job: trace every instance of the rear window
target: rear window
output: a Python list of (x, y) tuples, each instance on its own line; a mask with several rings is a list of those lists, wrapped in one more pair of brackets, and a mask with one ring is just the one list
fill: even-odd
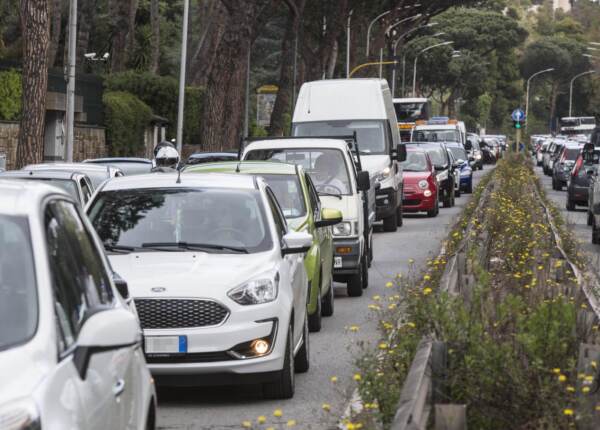
[(299, 179), (297, 175), (260, 174), (260, 176), (264, 178), (273, 192), (281, 208), (283, 213), (286, 218), (296, 218), (306, 215), (306, 209), (303, 191)]

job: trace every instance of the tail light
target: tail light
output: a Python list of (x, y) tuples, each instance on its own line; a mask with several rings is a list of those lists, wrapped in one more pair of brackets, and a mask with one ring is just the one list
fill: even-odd
[(581, 155), (579, 155), (571, 173), (572, 178), (573, 177), (575, 177), (578, 175), (579, 171), (583, 165), (583, 159)]

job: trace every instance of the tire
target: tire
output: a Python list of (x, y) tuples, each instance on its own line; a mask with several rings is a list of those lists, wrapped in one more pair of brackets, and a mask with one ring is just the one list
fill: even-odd
[(319, 332), (322, 327), (322, 318), (321, 295), (321, 290), (318, 286), (318, 291), (317, 308), (313, 314), (308, 315), (308, 326), (310, 332)]
[(330, 277), (328, 291), (322, 299), (321, 312), (322, 316), (327, 317), (331, 317), (334, 313), (334, 291), (333, 282)]
[(404, 205), (400, 204), (397, 210), (397, 227), (402, 227), (403, 223), (403, 206)]
[(598, 228), (596, 226), (594, 221), (592, 224), (592, 244), (599, 244), (600, 242), (600, 233)]
[(570, 199), (568, 197), (567, 200), (566, 207), (567, 211), (574, 211), (576, 206), (574, 202)]
[(450, 195), (451, 193), (450, 199), (451, 197), (451, 207), (454, 207), (456, 203), (456, 197), (455, 193), (451, 192)]
[(292, 326), (290, 325), (288, 329), (284, 362), (283, 369), (279, 373), (277, 381), (263, 384), (263, 394), (266, 399), (288, 399), (293, 397), (295, 389), (295, 361), (293, 355), (293, 337)]
[(383, 219), (383, 227), (385, 232), (393, 232), (397, 231), (397, 211), (394, 211), (393, 214), (388, 217)]
[(587, 225), (589, 226), (593, 226), (594, 221), (594, 217), (592, 213), (588, 210), (587, 215)]
[(561, 182), (562, 181), (557, 181), (556, 184), (556, 190), (558, 191), (562, 191), (563, 186)]
[(145, 429), (148, 430), (155, 430), (156, 428), (156, 414), (154, 406), (153, 400), (151, 400), (151, 405), (148, 412)]
[(460, 184), (459, 182), (459, 186), (457, 190), (455, 190), (454, 195), (455, 198), (460, 198), (461, 196), (461, 191)]
[(443, 205), (444, 208), (448, 208), (453, 206), (453, 201), (452, 203), (453, 198), (454, 197), (449, 194), (452, 194), (446, 191), (444, 194)]
[(465, 193), (470, 194), (472, 194), (473, 190), (473, 186), (472, 179), (471, 180), (468, 184), (465, 189)]
[(373, 244), (372, 237), (369, 242), (368, 255), (368, 265), (369, 269), (371, 267), (374, 256), (373, 253)]
[(369, 274), (368, 269), (367, 256), (363, 257), (361, 265), (362, 265), (363, 269), (362, 268), (363, 273), (362, 286), (363, 289), (367, 289), (369, 285)]
[(438, 215), (439, 211), (439, 199), (437, 199), (435, 204), (434, 208), (428, 211), (427, 212), (427, 216), (431, 218), (435, 217)]
[(351, 276), (347, 283), (347, 292), (349, 297), (358, 297), (362, 296), (363, 292), (363, 265), (359, 263), (359, 270), (357, 274)]
[(308, 322), (306, 317), (303, 329), (303, 343), (294, 359), (294, 365), (296, 373), (305, 373), (309, 371), (310, 365), (310, 339)]

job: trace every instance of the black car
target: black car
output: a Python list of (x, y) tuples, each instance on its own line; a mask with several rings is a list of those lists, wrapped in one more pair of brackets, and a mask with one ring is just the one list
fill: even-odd
[(238, 152), (199, 152), (191, 155), (187, 160), (186, 165), (194, 165), (208, 163), (213, 162), (238, 161)]
[(560, 191), (565, 186), (567, 185), (570, 173), (578, 157), (581, 150), (579, 144), (569, 143), (563, 146), (553, 165), (552, 176), (552, 189)]
[(438, 195), (444, 207), (452, 207), (455, 203), (455, 190), (458, 178), (456, 178), (456, 172), (459, 166), (453, 164), (447, 149), (444, 143), (432, 142), (413, 142), (408, 145), (417, 146), (426, 150), (434, 166), (439, 187)]
[(566, 209), (569, 211), (574, 211), (577, 205), (584, 206), (588, 205), (589, 201), (589, 191), (592, 177), (596, 177), (598, 170), (598, 162), (600, 158), (600, 147), (596, 147), (592, 144), (586, 144), (578, 157), (570, 174), (567, 190)]
[(479, 142), (482, 155), (482, 160), (483, 164), (495, 164), (497, 160), (495, 148), (484, 139), (480, 139), (480, 144)]
[(483, 158), (483, 154), (480, 145), (480, 139), (478, 135), (473, 133), (467, 133), (465, 148), (468, 152), (470, 164), (474, 170), (482, 170), (484, 161)]

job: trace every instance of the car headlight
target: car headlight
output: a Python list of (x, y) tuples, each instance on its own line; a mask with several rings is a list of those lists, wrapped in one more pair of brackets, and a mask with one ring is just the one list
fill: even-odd
[(336, 236), (350, 236), (352, 233), (352, 223), (347, 221), (345, 221), (337, 224), (333, 226), (333, 235)]
[(37, 430), (41, 429), (41, 423), (39, 411), (32, 398), (24, 398), (23, 399), (19, 399), (0, 406), (0, 427), (4, 430)]
[(448, 170), (445, 170), (437, 174), (437, 178), (439, 182), (444, 181), (447, 179), (448, 179)]
[(432, 193), (430, 190), (425, 190), (424, 192), (424, 196), (427, 197), (431, 197)]
[(273, 278), (267, 278), (252, 280), (240, 286), (235, 288), (228, 292), (228, 295), (232, 300), (241, 305), (251, 305), (262, 304), (274, 301), (277, 297), (278, 291), (279, 276), (278, 274)]
[(418, 183), (419, 188), (423, 189), (424, 190), (428, 188), (428, 182), (425, 180), (420, 180)]
[(378, 182), (382, 181), (386, 179), (390, 176), (391, 172), (391, 171), (390, 167), (385, 167), (382, 171), (377, 173), (374, 175), (374, 179)]

